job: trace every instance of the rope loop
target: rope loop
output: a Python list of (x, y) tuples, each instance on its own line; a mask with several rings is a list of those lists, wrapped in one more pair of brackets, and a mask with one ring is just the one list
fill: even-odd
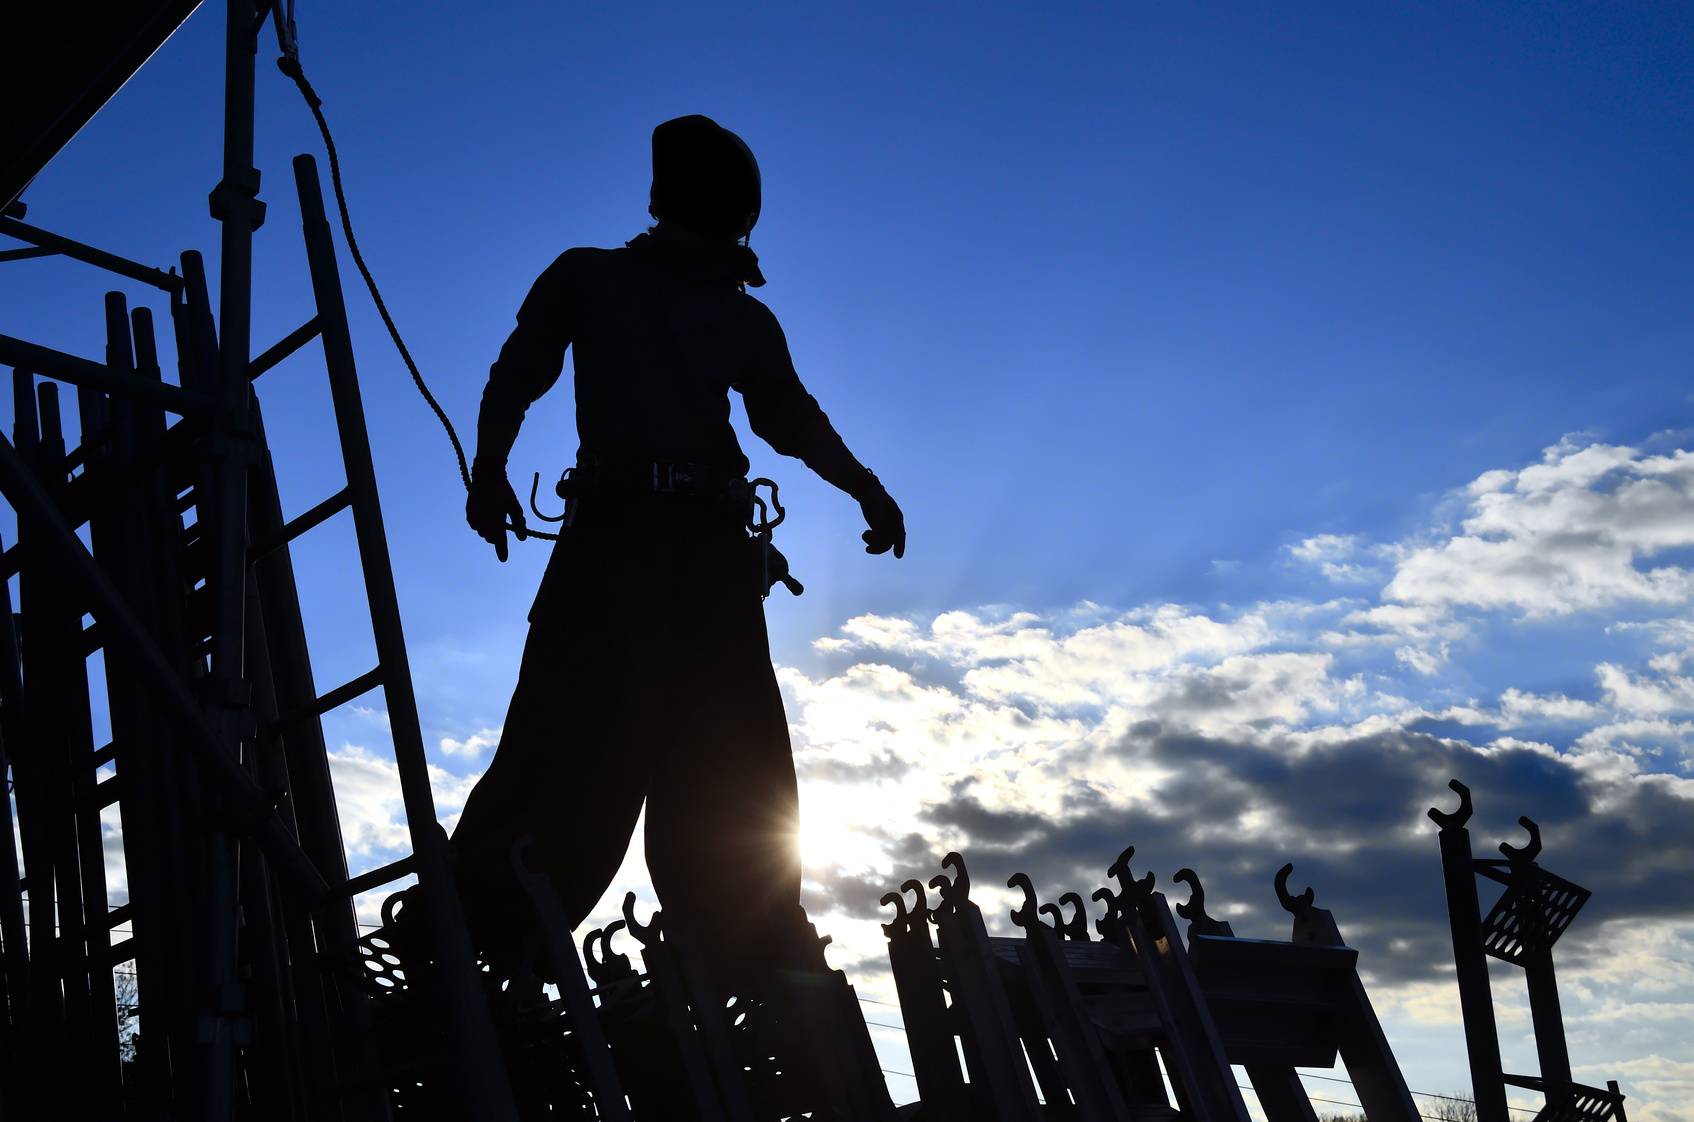
[[(322, 109), (322, 101), (307, 79), (296, 54), (285, 54), (277, 59), (278, 69), (298, 86), (314, 117), (325, 144), (342, 229), (352, 257), (392, 340), (405, 364), (417, 389), (442, 425), (452, 446), (463, 486), (469, 491), (471, 483), (470, 470), (462, 444), (450, 419), (430, 390), (401, 336), (358, 246), (351, 223), (343, 185), (337, 149)], [(557, 535), (527, 529), (527, 536), (557, 541)]]

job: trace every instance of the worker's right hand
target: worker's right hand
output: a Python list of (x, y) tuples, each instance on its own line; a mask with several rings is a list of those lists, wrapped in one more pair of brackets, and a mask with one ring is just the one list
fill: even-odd
[(508, 557), (507, 527), (509, 518), (521, 539), (525, 525), (523, 508), (503, 469), (493, 469), (477, 466), (473, 470), (466, 508), (467, 523), (483, 538), (494, 546), (499, 560), (504, 563)]
[(896, 558), (903, 557), (906, 540), (903, 512), (879, 482), (874, 491), (860, 499), (861, 508), (869, 529), (861, 535), (869, 554), (881, 554), (892, 550)]

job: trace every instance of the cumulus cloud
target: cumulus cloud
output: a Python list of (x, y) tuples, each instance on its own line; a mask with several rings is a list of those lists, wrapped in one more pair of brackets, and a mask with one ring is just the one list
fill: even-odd
[(397, 767), (391, 758), (377, 756), (362, 746), (348, 744), (328, 753), (330, 770), (335, 789), (342, 832), (351, 867), (361, 858), (409, 847)]
[[(411, 850), (397, 766), (391, 755), (375, 753), (363, 746), (348, 744), (327, 753), (350, 870), (356, 872), (378, 865)], [(481, 773), (458, 776), (432, 764), (428, 767), (437, 815), (450, 832), (470, 790)]]
[(489, 749), (497, 747), (502, 730), (498, 728), (483, 728), (461, 741), (447, 736), (439, 739), (439, 748), (445, 754), (474, 759), (480, 756)]
[(1395, 656), (1403, 664), (1420, 674), (1428, 676), (1438, 672), (1447, 659), (1448, 651), (1447, 644), (1443, 643), (1433, 650), (1408, 645), (1396, 649)]
[(1352, 535), (1321, 534), (1304, 540), (1289, 549), (1291, 553), (1302, 560), (1317, 562), (1330, 561), (1344, 559), (1353, 553), (1358, 539)]
[(1694, 590), (1694, 573), (1685, 567), (1653, 560), (1669, 551), (1694, 545), (1694, 454), (1680, 450), (1667, 455), (1644, 455), (1634, 448), (1566, 441), (1545, 450), (1542, 462), (1516, 471), (1499, 469), (1482, 474), (1465, 489), (1467, 512), (1458, 533), (1403, 547), (1382, 599), (1434, 618), (1461, 607), (1516, 610), (1528, 616), (1552, 616), (1628, 603), (1656, 605), (1684, 604)]
[[(803, 826), (812, 906), (870, 919), (881, 892), (909, 876), (931, 874), (949, 848), (971, 854), (991, 886), (1021, 868), (1052, 896), (1070, 887), (1090, 891), (1123, 844), (1136, 844), (1143, 861), (1166, 875), (1185, 864), (1201, 870), (1215, 902), (1231, 904), (1266, 936), (1285, 923), (1269, 891), (1271, 873), (1289, 859), (1333, 907), (1381, 977), (1403, 982), (1441, 970), (1445, 924), (1430, 804), (1448, 805), (1446, 779), (1459, 776), (1475, 789), (1483, 838), (1521, 840), (1514, 818), (1528, 812), (1542, 824), (1551, 858), (1566, 875), (1603, 888), (1592, 906), (1597, 916), (1680, 914), (1694, 906), (1684, 879), (1694, 867), (1694, 781), (1644, 768), (1640, 758), (1616, 744), (1551, 745), (1502, 737), (1479, 743), (1433, 734), (1420, 726), (1453, 714), (1416, 706), (1347, 672), (1334, 653), (1282, 649), (1302, 642), (1299, 632), (1269, 628), (1262, 612), (1222, 621), (1168, 606), (1066, 631), (1059, 621), (1023, 614), (997, 619), (952, 612), (928, 625), (869, 617), (854, 620), (827, 646), (861, 656), (841, 673), (814, 681), (788, 670), (799, 766), (808, 790)], [(1616, 707), (1509, 689), (1491, 707), (1463, 709), (1471, 723), (1511, 727), (1533, 720), (1603, 728), (1624, 716)], [(919, 680), (911, 668), (915, 655), (944, 659), (957, 672), (950, 684)]]
[(1332, 580), (1343, 582), (1369, 581), (1377, 576), (1378, 570), (1372, 565), (1362, 563), (1358, 558), (1362, 552), (1381, 552), (1362, 550), (1356, 535), (1321, 534), (1304, 540), (1288, 548), (1289, 553), (1299, 560), (1317, 565), (1324, 576)]

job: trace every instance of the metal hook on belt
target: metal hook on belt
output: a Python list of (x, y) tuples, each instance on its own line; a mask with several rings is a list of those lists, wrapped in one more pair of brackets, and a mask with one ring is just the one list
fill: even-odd
[[(779, 501), (777, 483), (767, 478), (760, 477), (752, 480), (748, 483), (750, 502), (748, 521), (748, 529), (756, 535), (768, 534), (784, 521), (786, 516), (784, 508)], [(758, 493), (758, 489), (762, 485), (770, 488), (769, 507)], [(776, 517), (772, 520), (768, 516), (770, 510), (774, 510)]]
[[(540, 477), (540, 472), (534, 473), (530, 498), (530, 508), (535, 517), (541, 521), (562, 523), (565, 530), (572, 527), (577, 509), (578, 485), (573, 478), (576, 468), (566, 468), (555, 487), (555, 493), (566, 502), (563, 512), (557, 516), (548, 516), (539, 511), (536, 500)], [(527, 535), (555, 541), (559, 540), (557, 535), (535, 530), (528, 530)], [(525, 532), (519, 532), (520, 539), (525, 536)]]
[(570, 513), (570, 505), (568, 501), (564, 512), (557, 516), (548, 516), (539, 511), (536, 503), (540, 477), (540, 472), (535, 472), (533, 478), (530, 499), (531, 510), (537, 519), (548, 522), (564, 522)]
[[(804, 592), (803, 585), (789, 574), (787, 560), (773, 545), (773, 530), (785, 520), (786, 513), (779, 500), (777, 483), (762, 477), (749, 481), (747, 495), (747, 528), (759, 543), (761, 574), (760, 586), (763, 597), (767, 598), (772, 585), (779, 581), (796, 597)], [(769, 504), (758, 492), (760, 485), (770, 489)], [(769, 517), (772, 510), (776, 513), (774, 518)]]

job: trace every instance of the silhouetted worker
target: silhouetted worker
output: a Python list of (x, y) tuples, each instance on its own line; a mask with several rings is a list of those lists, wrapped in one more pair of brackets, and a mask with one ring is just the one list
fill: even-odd
[(769, 656), (757, 546), (747, 532), (747, 464), (730, 421), (729, 389), (741, 392), (752, 431), (861, 503), (867, 552), (904, 554), (903, 513), (873, 474), (852, 455), (798, 377), (777, 319), (744, 288), (763, 284), (756, 257), (742, 242), (760, 215), (758, 164), (742, 140), (702, 115), (664, 122), (654, 130), (651, 211), (658, 224), (620, 249), (576, 248), (561, 255), (534, 283), (483, 393), (467, 520), (506, 559), (506, 520), (523, 525), (523, 509), (505, 475), (506, 460), (528, 406), (559, 379), (566, 347), (574, 348), (579, 449), (571, 483), (573, 516), (556, 547), (530, 614), (530, 632), (497, 754), (469, 797), (455, 834), (456, 870), (474, 937), (484, 951), (511, 953), (534, 921), (508, 864), (513, 839), (535, 835), (530, 864), (550, 872), (573, 926), (584, 918), (616, 873), (645, 800), (647, 866), (669, 923), (688, 924), (720, 975), (731, 976), (766, 955), (771, 921), (792, 916), (800, 890), (797, 788), (786, 717)]

